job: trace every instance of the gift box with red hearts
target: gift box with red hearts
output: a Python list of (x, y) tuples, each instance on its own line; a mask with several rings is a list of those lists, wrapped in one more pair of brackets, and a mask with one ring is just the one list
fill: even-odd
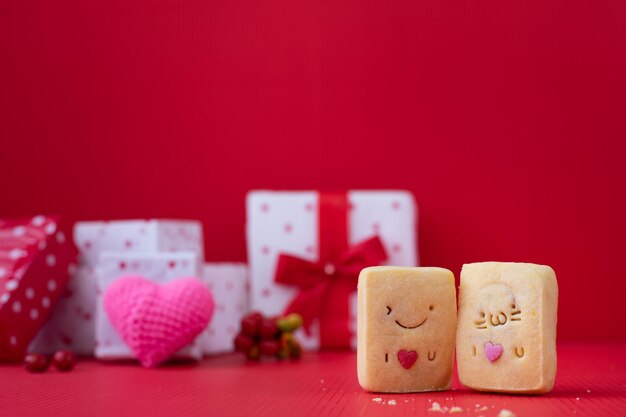
[(94, 320), (96, 305), (96, 278), (95, 269), (100, 253), (104, 251), (137, 252), (151, 252), (194, 251), (203, 257), (203, 247), (202, 226), (200, 222), (187, 220), (169, 220), (154, 219), (150, 220), (126, 220), (77, 222), (73, 229), (74, 240), (79, 250), (80, 265), (70, 277), (66, 290), (54, 310), (51, 317), (32, 343), (28, 350), (35, 352), (52, 353), (61, 349), (70, 349), (80, 355), (93, 355), (95, 347), (95, 327)]
[[(96, 302), (96, 324), (95, 331), (96, 341), (95, 354), (96, 358), (109, 360), (132, 359), (136, 358), (131, 349), (123, 339), (120, 331), (113, 326), (104, 308), (103, 297), (110, 285), (122, 277), (129, 276), (141, 276), (154, 283), (165, 284), (186, 277), (201, 277), (201, 264), (197, 252), (115, 252), (105, 251), (100, 254), (97, 268), (97, 278), (98, 294)], [(202, 358), (201, 336), (197, 336), (193, 343), (180, 350), (174, 357), (181, 359), (191, 359), (198, 360)]]
[(29, 344), (43, 325), (56, 301), (61, 295), (68, 280), (69, 273), (75, 268), (76, 249), (60, 226), (57, 217), (37, 216), (32, 218), (17, 220), (0, 220), (0, 360), (18, 361), (22, 360)]
[(201, 338), (201, 342), (205, 356), (234, 351), (233, 341), (239, 329), (241, 320), (247, 311), (248, 280), (247, 265), (239, 263), (205, 263), (203, 270), (203, 280), (213, 294), (215, 302), (215, 309), (212, 320)]
[(297, 335), (306, 349), (356, 347), (356, 282), (361, 268), (379, 264), (406, 266), (418, 266), (417, 235), (417, 206), (411, 192), (390, 190), (374, 191), (353, 191), (330, 193), (314, 191), (251, 191), (247, 197), (247, 244), (250, 278), (250, 309), (260, 311), (267, 315), (279, 315), (295, 311), (303, 316), (305, 328)]

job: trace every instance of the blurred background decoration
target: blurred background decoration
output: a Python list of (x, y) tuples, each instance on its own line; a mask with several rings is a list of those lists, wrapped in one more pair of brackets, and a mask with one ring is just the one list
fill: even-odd
[(246, 261), (244, 196), (250, 189), (408, 189), (415, 194), (419, 207), (420, 264), (448, 267), (458, 276), (462, 263), (488, 260), (523, 261), (552, 265), (558, 276), (560, 291), (558, 332), (561, 340), (623, 339), (626, 334), (623, 312), (626, 193), (626, 5), (622, 2), (515, 1), (478, 3), (339, 0), (330, 2), (174, 1), (135, 0), (30, 2), (8, 0), (0, 3), (0, 141), (0, 218), (55, 212), (68, 220), (169, 217), (197, 219), (203, 222), (207, 261)]

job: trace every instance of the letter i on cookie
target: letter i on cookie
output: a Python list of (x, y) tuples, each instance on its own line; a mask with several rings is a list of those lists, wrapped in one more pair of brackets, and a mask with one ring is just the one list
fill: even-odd
[(456, 326), (456, 293), (453, 273), (446, 269), (429, 267), (402, 267), (383, 266), (366, 268), (361, 271), (358, 284), (357, 336), (357, 370), (359, 383), (363, 389), (373, 392), (396, 393), (446, 390), (450, 387), (454, 357)]

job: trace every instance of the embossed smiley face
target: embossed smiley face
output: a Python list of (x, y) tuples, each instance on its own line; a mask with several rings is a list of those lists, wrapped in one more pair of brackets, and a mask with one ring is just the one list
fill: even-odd
[(479, 291), (478, 299), (480, 302), (476, 304), (476, 309), (475, 318), (473, 322), (477, 330), (485, 330), (491, 327), (503, 326), (509, 323), (520, 322), (522, 319), (522, 312), (510, 287), (504, 284), (492, 284), (485, 287)]
[[(519, 358), (525, 357), (525, 349), (517, 339), (518, 327), (513, 323), (522, 322), (522, 311), (517, 302), (512, 288), (505, 284), (489, 284), (479, 290), (475, 309), (473, 324), (477, 332), (487, 332), (487, 342), (482, 344), (482, 350), (489, 362), (494, 363), (509, 349)], [(474, 345), (472, 348), (474, 357), (481, 347)], [(492, 333), (497, 329), (506, 329), (506, 333)]]
[[(434, 310), (434, 304), (430, 303), (423, 304), (427, 300), (420, 300), (420, 303), (408, 303), (408, 300), (396, 301), (395, 305), (399, 307), (396, 312), (390, 305), (386, 305), (386, 315), (396, 324), (393, 328), (403, 333), (407, 331), (412, 331), (417, 329), (426, 323), (429, 318), (434, 318), (429, 313)], [(397, 357), (403, 368), (410, 369), (417, 360), (419, 356), (419, 352), (412, 350), (407, 350), (403, 349), (397, 352)], [(428, 350), (427, 354), (428, 360), (432, 362), (436, 359), (437, 353), (435, 350)], [(389, 363), (389, 353), (385, 351), (385, 362)], [(387, 326), (392, 322), (388, 319), (384, 321)]]
[[(395, 318), (395, 323), (402, 328), (407, 329), (415, 329), (421, 326), (426, 322), (428, 318), (428, 314), (424, 314), (423, 320), (412, 318), (408, 318), (400, 320), (400, 318)], [(387, 316), (392, 316), (393, 308), (387, 304)], [(434, 310), (434, 304), (429, 304), (427, 313)]]

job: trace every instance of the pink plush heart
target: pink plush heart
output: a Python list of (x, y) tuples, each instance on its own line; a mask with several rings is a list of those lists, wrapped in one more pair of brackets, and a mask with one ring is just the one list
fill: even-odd
[(400, 350), (397, 355), (397, 357), (400, 363), (403, 368), (408, 369), (412, 367), (417, 360), (418, 359), (418, 355), (416, 351), (414, 351)]
[(109, 286), (104, 296), (104, 307), (111, 323), (144, 367), (154, 367), (166, 360), (173, 354), (193, 341), (196, 336), (208, 325), (214, 311), (214, 302), (210, 290), (196, 278), (192, 277), (183, 278), (161, 285), (152, 282), (141, 276), (127, 276), (119, 278)]
[(497, 360), (501, 355), (503, 351), (503, 349), (502, 345), (498, 344), (492, 344), (492, 342), (488, 342), (485, 346), (484, 348), (484, 352), (487, 358), (490, 362), (493, 362)]

